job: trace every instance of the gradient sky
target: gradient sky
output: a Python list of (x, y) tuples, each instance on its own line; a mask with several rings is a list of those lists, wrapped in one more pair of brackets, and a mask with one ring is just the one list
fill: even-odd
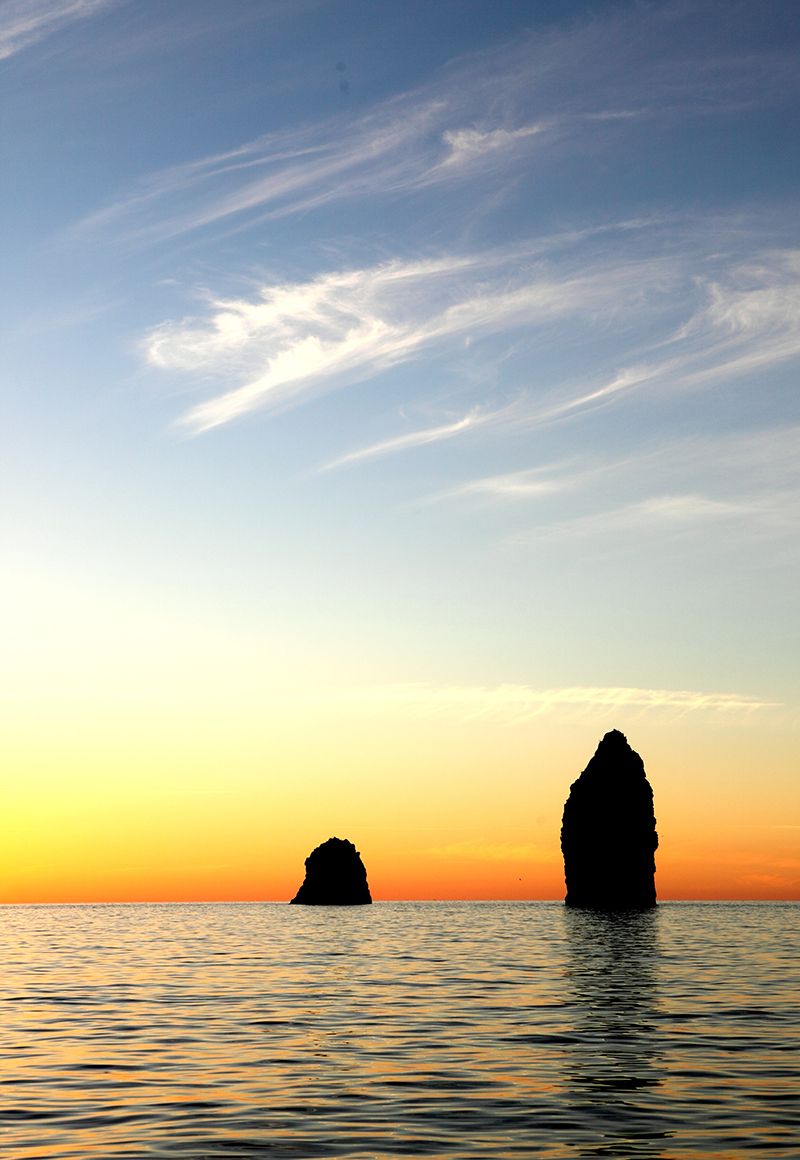
[(794, 0), (663, 3), (461, 0), (0, 0), (3, 264), (2, 569), (0, 901), (285, 897), (295, 892), (308, 850), (333, 833), (357, 842), (377, 897), (562, 897), (558, 828), (567, 790), (608, 728), (621, 728), (644, 759), (657, 801), (660, 897), (800, 897), (798, 589), (800, 278), (798, 227), (800, 31)]

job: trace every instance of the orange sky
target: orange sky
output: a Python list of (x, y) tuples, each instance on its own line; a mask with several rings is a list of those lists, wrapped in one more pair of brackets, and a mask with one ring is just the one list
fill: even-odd
[(291, 898), (302, 878), (304, 857), (331, 834), (352, 839), (362, 852), (375, 898), (563, 898), (559, 827), (565, 796), (607, 727), (620, 725), (644, 760), (654, 792), (660, 844), (656, 858), (659, 898), (800, 898), (800, 855), (792, 728), (773, 720), (667, 716), (617, 711), (615, 720), (602, 723), (597, 713), (548, 713), (534, 720), (509, 720), (501, 714), (469, 718), (450, 705), (424, 713), (405, 704), (366, 704), (354, 697), (350, 703), (297, 702), (268, 717), (245, 708), (206, 718), (187, 708), (171, 717), (124, 710), (107, 714), (103, 729), (76, 710), (46, 733), (22, 715), (5, 737), (7, 778), (0, 847), (0, 899), (5, 902)]
[(798, 596), (800, 288), (795, 161), (797, 18), (787, 5), (729, 4), (723, 30), (702, 4), (357, 3), (290, 4), (21, 0), (0, 4), (0, 53), (10, 110), (3, 158), (16, 180), (0, 186), (4, 274), (0, 634), (0, 901), (282, 898), (295, 893), (310, 848), (336, 834), (362, 849), (376, 897), (564, 897), (558, 832), (567, 791), (609, 729), (620, 728), (643, 759), (655, 792), (660, 897), (800, 898)]

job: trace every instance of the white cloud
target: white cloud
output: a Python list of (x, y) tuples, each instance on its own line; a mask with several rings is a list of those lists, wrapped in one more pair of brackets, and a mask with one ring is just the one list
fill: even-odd
[(527, 139), (545, 131), (545, 126), (541, 124), (532, 124), (509, 130), (504, 128), (484, 130), (473, 127), (445, 131), (441, 136), (450, 150), (440, 165), (449, 167), (454, 166), (468, 165), (489, 154), (501, 151), (506, 152), (521, 144), (526, 143)]
[(421, 429), (378, 442), (345, 454), (321, 466), (320, 471), (328, 471), (402, 451), (441, 442), (491, 421), (497, 413), (487, 412), (482, 413), (477, 409), (473, 409), (459, 419), (451, 422)]
[[(735, 262), (715, 276), (698, 269), (693, 278), (704, 297), (684, 324), (657, 345), (674, 351), (669, 358), (638, 362), (619, 371), (610, 381), (555, 408), (553, 416), (605, 401), (641, 384), (698, 387), (713, 384), (721, 379), (733, 379), (760, 368), (776, 365), (800, 355), (800, 249), (769, 250), (745, 262)], [(690, 267), (688, 254), (684, 261), (688, 272)]]
[[(503, 474), (480, 476), (416, 501), (417, 506), (454, 501), (514, 504), (528, 512), (534, 502), (537, 524), (511, 536), (512, 543), (650, 533), (662, 539), (667, 536), (717, 532), (753, 543), (754, 539), (793, 542), (800, 517), (800, 426), (790, 425), (743, 433), (715, 434), (651, 442), (626, 455), (605, 456), (596, 451)], [(547, 503), (554, 496), (560, 497), (557, 510)]]
[(512, 472), (486, 476), (463, 483), (435, 494), (422, 502), (427, 503), (466, 498), (509, 501), (536, 499), (574, 488), (596, 472), (575, 469), (574, 464), (548, 464)]
[(556, 522), (543, 524), (531, 532), (515, 537), (516, 543), (532, 539), (601, 536), (617, 533), (644, 533), (653, 532), (661, 536), (665, 533), (690, 530), (711, 522), (740, 519), (751, 514), (753, 510), (753, 504), (714, 499), (703, 495), (688, 494), (655, 496), (608, 510), (602, 510)]
[[(659, 118), (707, 116), (710, 110), (740, 109), (743, 99), (778, 100), (798, 84), (791, 53), (750, 54), (744, 71), (740, 54), (704, 40), (708, 33), (702, 20), (673, 22), (668, 38), (659, 15), (645, 8), (530, 35), (519, 41), (478, 52), (453, 62), (428, 83), (384, 101), (363, 115), (342, 112), (337, 117), (264, 135), (227, 150), (152, 174), (118, 200), (86, 218), (77, 232), (110, 228), (129, 241), (155, 242), (219, 223), (243, 228), (265, 219), (300, 213), (341, 201), (356, 201), (480, 179), (481, 172), (491, 173), (494, 197), (505, 165), (509, 184), (518, 179), (523, 164), (534, 178), (532, 165), (552, 143), (580, 153), (590, 139), (593, 150), (601, 148), (603, 133), (618, 134), (655, 109)], [(692, 46), (691, 53), (675, 34), (679, 27)], [(704, 51), (714, 54), (714, 68), (710, 71)]]
[(652, 110), (647, 107), (636, 109), (602, 110), (583, 114), (584, 118), (589, 121), (619, 121), (632, 120), (652, 114)]
[[(796, 531), (800, 517), (800, 465), (797, 454), (800, 430), (796, 425), (741, 434), (705, 436), (659, 443), (627, 457), (590, 461), (580, 471), (556, 464), (533, 469), (530, 498), (536, 497), (536, 479), (554, 488), (571, 492), (572, 508), (542, 515), (535, 526), (510, 537), (517, 543), (559, 540), (634, 536), (640, 546), (643, 537), (654, 536), (662, 543), (671, 537), (703, 536), (702, 542), (726, 542), (732, 546), (759, 545), (759, 559), (769, 559), (764, 553), (767, 543), (783, 552), (796, 550)], [(457, 496), (483, 495), (503, 499), (502, 482), (495, 490), (492, 477), (462, 485), (450, 494)], [(520, 473), (520, 498), (524, 498), (525, 472)], [(514, 478), (510, 476), (508, 495), (513, 495)], [(450, 498), (444, 492), (437, 499)]]
[(328, 122), (268, 134), (230, 150), (151, 174), (131, 195), (88, 216), (73, 229), (78, 236), (97, 229), (122, 228), (124, 237), (139, 242), (156, 242), (231, 219), (243, 218), (243, 224), (305, 212), (331, 203), (423, 188), (449, 180), (464, 180), (490, 154), (502, 153), (511, 164), (517, 146), (536, 131), (532, 128), (486, 131), (484, 146), (468, 149), (457, 133), (458, 147), (440, 127), (448, 117), (449, 101), (427, 95), (417, 100), (395, 100), (356, 121)]
[(422, 716), (441, 716), (458, 720), (486, 719), (498, 723), (523, 723), (548, 714), (562, 712), (601, 713), (609, 720), (609, 714), (631, 711), (667, 713), (677, 715), (701, 713), (717, 715), (729, 719), (741, 719), (759, 711), (780, 707), (777, 703), (739, 694), (651, 688), (574, 686), (540, 689), (524, 685), (510, 684), (495, 686), (437, 686), (426, 684), (397, 684), (350, 690), (333, 695), (333, 699), (363, 710), (387, 711)]
[[(154, 327), (143, 345), (151, 367), (194, 374), (218, 389), (185, 412), (180, 425), (195, 435), (257, 411), (286, 409), (322, 393), (367, 379), (396, 364), (418, 358), (433, 346), (463, 349), (463, 344), (517, 330), (528, 338), (543, 331), (552, 349), (575, 344), (567, 320), (578, 320), (599, 332), (620, 325), (620, 350), (632, 340), (625, 335), (637, 310), (645, 312), (652, 332), (662, 310), (672, 325), (676, 300), (684, 306), (685, 322), (669, 329), (635, 360), (604, 376), (586, 362), (591, 386), (528, 389), (513, 406), (501, 405), (486, 395), (455, 421), (451, 415), (421, 431), (400, 434), (335, 458), (328, 466), (342, 466), (442, 440), (471, 429), (516, 429), (563, 421), (622, 400), (634, 391), (697, 390), (800, 356), (800, 258), (795, 250), (767, 251), (758, 257), (724, 266), (713, 254), (704, 258), (697, 234), (685, 241), (686, 252), (668, 257), (648, 254), (648, 223), (623, 223), (607, 241), (595, 230), (592, 249), (586, 249), (586, 232), (480, 252), (402, 261), (326, 273), (305, 281), (267, 284), (251, 298), (209, 297), (206, 314)], [(493, 485), (476, 483), (451, 492), (501, 490), (499, 476)], [(507, 479), (508, 489), (526, 490), (522, 479)]]
[(0, 60), (8, 58), (66, 26), (76, 21), (88, 18), (108, 7), (117, 4), (120, 0), (6, 0), (0, 6)]
[(209, 316), (156, 326), (145, 342), (145, 355), (153, 367), (217, 376), (231, 387), (186, 411), (181, 423), (194, 434), (228, 423), (258, 409), (281, 410), (322, 392), (369, 377), (391, 366), (416, 357), (434, 344), (483, 337), (522, 327), (532, 328), (575, 315), (613, 313), (621, 293), (631, 305), (648, 290), (659, 264), (629, 262), (615, 269), (600, 261), (592, 269), (554, 271), (549, 265), (527, 259), (524, 250), (511, 254), (505, 250), (415, 262), (391, 262), (378, 266), (326, 274), (307, 282), (264, 286), (256, 299), (211, 299)]
[(540, 464), (508, 473), (481, 476), (413, 501), (415, 508), (444, 503), (501, 505), (524, 518), (524, 528), (503, 535), (508, 544), (524, 545), (593, 540), (616, 549), (628, 541), (640, 551), (644, 542), (662, 545), (680, 540), (683, 547), (705, 545), (719, 549), (750, 552), (755, 562), (797, 561), (797, 529), (800, 518), (800, 426), (790, 425), (729, 434), (711, 433), (667, 440), (656, 435), (627, 454), (604, 453), (599, 448), (584, 450), (581, 455)]

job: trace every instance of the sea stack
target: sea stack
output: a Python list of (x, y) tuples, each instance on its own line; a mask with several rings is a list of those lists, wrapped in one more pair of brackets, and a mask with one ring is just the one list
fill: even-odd
[(612, 730), (603, 737), (592, 759), (571, 788), (564, 810), (561, 837), (565, 868), (567, 906), (614, 910), (650, 908), (656, 905), (654, 854), (658, 844), (652, 790), (647, 780), (642, 760), (619, 730)]
[(305, 878), (296, 895), (291, 901), (295, 904), (318, 905), (359, 905), (372, 903), (365, 867), (358, 851), (351, 841), (332, 837), (314, 849), (305, 861)]

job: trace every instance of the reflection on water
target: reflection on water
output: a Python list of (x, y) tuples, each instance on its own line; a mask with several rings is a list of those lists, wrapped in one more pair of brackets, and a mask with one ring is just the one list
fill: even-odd
[(665, 1139), (670, 1133), (668, 1121), (649, 1092), (664, 1081), (663, 1049), (657, 1010), (658, 910), (615, 913), (564, 909), (567, 932), (566, 971), (574, 1005), (575, 1048), (568, 1057), (567, 1069), (578, 1114), (589, 1118), (605, 1137), (587, 1150), (586, 1155), (616, 1157), (661, 1156)]
[(796, 998), (800, 985), (795, 945), (798, 907), (667, 904), (654, 913), (611, 917), (536, 903), (379, 903), (367, 909), (299, 908), (281, 904), (48, 907), (0, 907), (0, 1140), (10, 1160), (113, 1160), (119, 1158), (289, 1158), (425, 1156), (444, 1160), (536, 1156), (551, 1160), (703, 1157), (729, 1160), (757, 1149), (771, 1160), (796, 1160), (800, 1123)]

